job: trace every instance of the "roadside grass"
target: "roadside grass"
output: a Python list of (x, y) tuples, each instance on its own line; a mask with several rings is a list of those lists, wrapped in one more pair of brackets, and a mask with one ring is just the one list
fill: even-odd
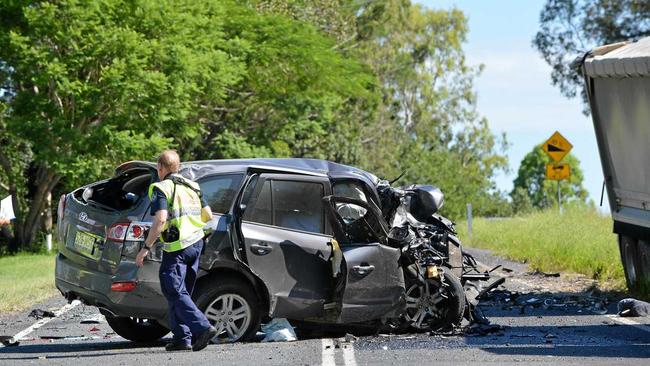
[(54, 274), (55, 258), (54, 254), (41, 254), (22, 253), (12, 256), (0, 257), (0, 313), (5, 313), (23, 310), (29, 306), (44, 300), (56, 294), (56, 289), (54, 285)]
[(467, 221), (459, 222), (458, 227), (461, 240), (470, 247), (489, 249), (498, 255), (511, 259), (528, 263), (534, 269), (545, 272), (566, 271), (581, 273), (604, 283), (605, 287), (618, 290), (625, 290), (625, 279), (616, 237), (612, 232), (612, 223), (611, 218), (598, 212), (595, 208), (573, 205), (568, 205), (564, 210), (563, 214), (559, 214), (557, 208), (540, 211), (525, 215), (502, 219), (474, 218), (473, 223), (473, 237), (468, 236)]

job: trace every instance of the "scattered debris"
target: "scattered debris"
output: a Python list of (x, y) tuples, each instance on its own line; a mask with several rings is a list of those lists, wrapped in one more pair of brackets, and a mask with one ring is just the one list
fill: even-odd
[(609, 299), (594, 291), (589, 291), (581, 293), (576, 293), (528, 292), (523, 292), (511, 291), (503, 289), (497, 289), (487, 294), (484, 297), (480, 306), (495, 306), (500, 305), (503, 310), (519, 309), (519, 313), (523, 315), (532, 310), (538, 308), (549, 309), (566, 312), (578, 312), (576, 313), (588, 312), (601, 315), (607, 313), (607, 306)]
[(45, 340), (55, 340), (67, 338), (64, 336), (57, 336), (51, 335), (47, 335), (45, 336), (41, 336), (38, 338)]
[(348, 343), (353, 343), (358, 340), (358, 337), (355, 336), (349, 333), (346, 333), (344, 337), (344, 341)]
[(93, 328), (89, 329), (89, 332), (96, 332), (100, 331), (100, 329), (96, 327), (91, 327)]
[(495, 324), (482, 324), (474, 323), (467, 327), (464, 333), (469, 336), (483, 336), (492, 335), (503, 336), (505, 333), (506, 327), (501, 325)]
[(527, 274), (532, 275), (541, 275), (545, 277), (560, 277), (560, 273), (557, 272), (553, 273), (548, 273), (537, 270), (534, 271)]
[(0, 343), (2, 343), (5, 347), (9, 347), (18, 346), (20, 343), (21, 342), (17, 341), (12, 337), (14, 336), (0, 336)]
[(41, 319), (45, 317), (49, 317), (51, 318), (56, 316), (53, 312), (46, 310), (38, 309), (34, 309), (29, 313), (28, 317), (32, 317), (37, 319)]
[(293, 328), (286, 318), (274, 318), (268, 323), (262, 326), (262, 332), (266, 334), (262, 342), (285, 342), (296, 341), (297, 337)]
[(103, 315), (100, 314), (89, 318), (84, 319), (80, 321), (80, 324), (99, 324), (106, 321), (103, 319)]
[(627, 298), (622, 300), (618, 304), (618, 315), (625, 317), (639, 317), (650, 316), (650, 303), (635, 299), (631, 298)]

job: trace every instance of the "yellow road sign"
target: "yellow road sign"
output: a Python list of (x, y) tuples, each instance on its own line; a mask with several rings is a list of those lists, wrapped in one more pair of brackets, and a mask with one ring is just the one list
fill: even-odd
[(555, 162), (559, 162), (563, 157), (569, 153), (572, 148), (572, 144), (557, 131), (542, 145), (543, 151), (547, 153)]
[(546, 175), (547, 179), (552, 180), (562, 180), (570, 178), (570, 168), (569, 164), (565, 163), (561, 163), (557, 164), (546, 164)]

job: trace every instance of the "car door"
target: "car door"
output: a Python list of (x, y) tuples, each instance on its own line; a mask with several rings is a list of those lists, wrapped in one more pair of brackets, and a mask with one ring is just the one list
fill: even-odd
[[(339, 319), (342, 323), (367, 321), (393, 315), (402, 311), (404, 301), (403, 295), (405, 290), (404, 277), (399, 262), (401, 250), (387, 245), (387, 225), (383, 221), (380, 211), (374, 204), (354, 199), (330, 196), (324, 198), (326, 209), (334, 230), (334, 235), (339, 243), (343, 254), (346, 283), (343, 289)], [(351, 212), (355, 213), (353, 218), (341, 216)]]
[(327, 234), (327, 221), (322, 198), (330, 192), (329, 181), (324, 177), (318, 177), (283, 174), (261, 174), (252, 188), (252, 193), (244, 204), (241, 226), (241, 232), (243, 237), (246, 260), (251, 270), (259, 276), (268, 290), (270, 302), (269, 316), (297, 319), (320, 317), (323, 312), (323, 306), (330, 295), (331, 282), (329, 260), (331, 253), (331, 235)]

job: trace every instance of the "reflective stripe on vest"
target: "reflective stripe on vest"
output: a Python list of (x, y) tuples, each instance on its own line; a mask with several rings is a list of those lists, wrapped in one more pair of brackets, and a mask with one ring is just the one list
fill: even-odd
[[(154, 188), (158, 188), (164, 194), (167, 199), (168, 207), (168, 218), (163, 228), (165, 230), (171, 226), (176, 226), (179, 231), (179, 240), (172, 242), (165, 242), (161, 236), (159, 239), (164, 245), (163, 250), (169, 252), (181, 250), (193, 244), (202, 238), (204, 234), (202, 229), (205, 225), (201, 219), (201, 201), (199, 195), (193, 190), (183, 184), (177, 183), (176, 185), (171, 179), (166, 179), (162, 181), (154, 183), (150, 185), (148, 194), (150, 199), (152, 199)], [(185, 182), (198, 190), (199, 186), (194, 182), (188, 180), (181, 177)], [(171, 202), (174, 191), (174, 184), (176, 187), (174, 202)]]

